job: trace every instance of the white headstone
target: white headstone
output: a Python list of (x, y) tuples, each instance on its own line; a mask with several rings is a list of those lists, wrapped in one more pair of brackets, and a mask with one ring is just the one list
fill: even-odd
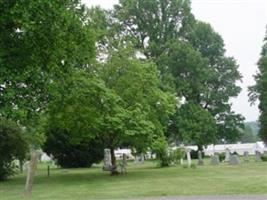
[(191, 149), (186, 149), (187, 161), (188, 168), (189, 167), (191, 167), (191, 153), (190, 155)]
[(230, 158), (230, 150), (231, 149), (227, 148), (225, 150), (225, 161), (228, 162), (229, 162)]
[(243, 157), (245, 162), (249, 162), (249, 152), (248, 151), (244, 151)]
[(219, 165), (220, 161), (219, 160), (219, 156), (215, 154), (216, 155), (212, 155), (211, 158), (211, 163), (210, 161), (211, 165)]
[(133, 163), (138, 164), (143, 164), (144, 162), (144, 155), (142, 154), (138, 154), (140, 155), (136, 155), (135, 158), (135, 162)]
[(111, 160), (111, 156), (110, 149), (104, 149), (104, 163), (103, 170), (108, 170), (109, 171), (110, 170), (112, 165)]
[(256, 158), (256, 162), (261, 162), (262, 161), (261, 156), (261, 152), (260, 151), (256, 151), (255, 154)]

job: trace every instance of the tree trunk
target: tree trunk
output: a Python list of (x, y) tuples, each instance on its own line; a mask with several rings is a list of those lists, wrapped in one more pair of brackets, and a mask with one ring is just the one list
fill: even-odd
[(23, 173), (23, 167), (24, 161), (21, 159), (19, 159), (19, 165), (20, 173)]
[(116, 163), (115, 151), (114, 148), (110, 148), (111, 158), (111, 165), (112, 163), (111, 170), (110, 171), (111, 175), (115, 175), (118, 174)]
[(203, 153), (203, 146), (201, 145), (197, 145), (198, 149), (198, 151), (202, 151)]
[(202, 145), (198, 145), (198, 165), (204, 165), (203, 156), (202, 158), (203, 152), (203, 146)]
[(30, 162), (28, 166), (27, 178), (25, 188), (25, 195), (27, 196), (31, 196), (33, 185), (34, 177), (38, 161), (38, 152), (34, 150), (31, 153), (31, 158)]

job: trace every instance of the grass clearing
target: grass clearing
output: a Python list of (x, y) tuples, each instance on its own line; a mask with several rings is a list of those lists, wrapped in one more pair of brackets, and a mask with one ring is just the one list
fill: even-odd
[[(165, 168), (157, 168), (155, 163), (151, 162), (146, 162), (142, 165), (136, 165), (130, 162), (126, 174), (115, 176), (109, 176), (109, 172), (103, 172), (100, 165), (89, 169), (60, 169), (53, 166), (51, 170), (51, 176), (47, 177), (46, 164), (39, 164), (35, 180), (33, 191), (32, 200), (73, 200), (104, 199), (122, 199), (136, 197), (159, 196), (199, 195), (208, 195), (257, 194), (267, 194), (267, 162), (256, 163), (254, 160), (237, 166), (230, 166), (227, 164), (222, 164), (219, 166), (210, 166), (207, 159), (204, 166), (199, 166), (195, 169), (190, 168), (186, 169), (180, 166)], [(22, 194), (23, 192), (26, 174), (20, 174), (6, 182), (0, 183), (0, 200), (10, 200), (25, 199)]]

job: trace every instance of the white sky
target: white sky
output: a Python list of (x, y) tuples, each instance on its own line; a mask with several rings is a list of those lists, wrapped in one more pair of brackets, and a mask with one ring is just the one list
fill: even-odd
[[(241, 114), (246, 117), (246, 121), (254, 121), (258, 119), (259, 113), (257, 106), (250, 106), (247, 95), (247, 87), (254, 84), (253, 76), (257, 70), (256, 62), (258, 61), (264, 36), (267, 23), (267, 0), (192, 0), (192, 11), (197, 19), (210, 23), (217, 32), (223, 37), (228, 55), (234, 57), (239, 65), (239, 70), (243, 77), (242, 83), (239, 83), (243, 90), (238, 97), (232, 100), (233, 104), (233, 108), (236, 112)], [(111, 9), (118, 0), (81, 0), (88, 6), (99, 5), (107, 9)]]

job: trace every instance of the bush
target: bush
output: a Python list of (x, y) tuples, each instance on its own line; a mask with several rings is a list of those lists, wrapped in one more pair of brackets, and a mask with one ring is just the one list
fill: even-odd
[(262, 155), (261, 158), (263, 162), (267, 162), (267, 155)]
[(219, 161), (222, 162), (225, 160), (225, 153), (221, 153), (217, 155), (219, 156)]
[(6, 180), (10, 176), (14, 175), (15, 171), (15, 166), (13, 162), (16, 159), (24, 159), (27, 151), (27, 145), (26, 140), (23, 135), (22, 133), (22, 129), (14, 122), (3, 118), (0, 118), (0, 181)]
[[(192, 150), (190, 154), (191, 154), (191, 158), (194, 159), (198, 159), (198, 151)], [(202, 150), (202, 158), (204, 158), (204, 153)]]
[(240, 155), (235, 151), (231, 154), (234, 155)]
[(156, 140), (155, 140), (153, 144), (152, 145), (152, 150), (155, 154), (156, 152), (156, 159), (158, 160), (160, 168), (161, 167), (167, 167), (171, 164), (172, 160), (170, 155), (168, 151), (168, 145), (165, 139), (164, 138), (160, 138)]
[(175, 150), (171, 150), (169, 153), (170, 161), (174, 164), (180, 164), (180, 159), (185, 157), (185, 152), (181, 149), (177, 149)]
[(159, 140), (155, 141), (152, 147), (153, 148), (153, 152), (156, 153), (156, 160), (157, 160), (160, 167), (167, 167), (171, 165), (175, 165), (180, 164), (180, 159), (185, 157), (185, 153), (182, 149), (178, 149), (174, 150), (168, 148), (167, 142), (162, 140)]
[(72, 139), (66, 131), (60, 130), (50, 130), (47, 134), (47, 139), (43, 146), (43, 151), (45, 152), (55, 160), (56, 164), (63, 168), (72, 168), (87, 167), (91, 167), (93, 163), (99, 163), (103, 158), (104, 154), (104, 150), (103, 143), (99, 139), (89, 140), (84, 140), (78, 143), (73, 143)]

